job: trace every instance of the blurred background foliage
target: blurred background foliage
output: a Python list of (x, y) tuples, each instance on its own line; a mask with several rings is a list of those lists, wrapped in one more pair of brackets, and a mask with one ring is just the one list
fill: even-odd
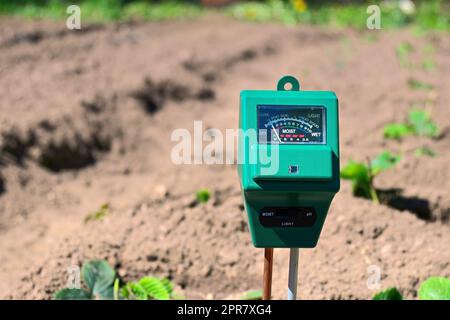
[(29, 18), (62, 19), (67, 16), (66, 9), (69, 4), (79, 4), (82, 12), (82, 21), (95, 22), (124, 21), (132, 19), (153, 20), (159, 20), (175, 18), (188, 18), (200, 15), (210, 11), (216, 11), (243, 20), (255, 22), (278, 22), (289, 25), (305, 23), (338, 27), (351, 27), (359, 29), (366, 29), (367, 7), (371, 4), (378, 3), (381, 10), (381, 23), (383, 29), (397, 28), (411, 25), (420, 31), (436, 30), (450, 32), (450, 0), (385, 0), (376, 2), (372, 1), (351, 0), (341, 1), (319, 0), (263, 0), (259, 1), (215, 0), (81, 0), (2, 0), (0, 4), (0, 14), (17, 16)]

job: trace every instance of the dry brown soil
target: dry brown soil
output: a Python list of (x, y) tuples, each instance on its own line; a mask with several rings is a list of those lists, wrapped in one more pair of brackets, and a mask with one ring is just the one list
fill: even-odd
[[(380, 205), (352, 196), (349, 181), (342, 181), (342, 189), (333, 202), (318, 245), (315, 249), (300, 250), (299, 297), (306, 299), (368, 299), (375, 293), (366, 286), (369, 265), (380, 266), (382, 274), (382, 288), (395, 285), (409, 298), (413, 298), (420, 282), (430, 275), (450, 276), (449, 222), (450, 204), (450, 42), (447, 34), (416, 36), (409, 30), (360, 32), (312, 27), (289, 27), (273, 24), (250, 24), (212, 15), (197, 20), (84, 26), (82, 31), (67, 31), (63, 22), (28, 22), (6, 18), (0, 20), (0, 298), (47, 299), (67, 282), (67, 268), (89, 259), (108, 259), (125, 281), (147, 275), (168, 276), (188, 298), (237, 298), (242, 291), (261, 287), (263, 252), (252, 246), (245, 219), (235, 165), (173, 165), (170, 156), (174, 144), (169, 137), (176, 127), (192, 130), (194, 120), (203, 120), (203, 128), (237, 128), (240, 89), (273, 89), (280, 75), (291, 74), (299, 77), (305, 90), (334, 90), (340, 99), (341, 165), (351, 159), (363, 161), (386, 149), (404, 155), (399, 166), (380, 175), (375, 183), (379, 189), (400, 189), (388, 205)], [(383, 140), (383, 125), (393, 121), (403, 121), (413, 103), (427, 107), (443, 132), (438, 139), (410, 137), (400, 142)], [(287, 280), (288, 250), (275, 250), (274, 298), (284, 298)], [(398, 44), (406, 41), (413, 45), (412, 68), (401, 67), (395, 51)], [(103, 220), (84, 223), (84, 217), (104, 204), (109, 202), (110, 210)], [(195, 191), (203, 187), (210, 189), (214, 196), (205, 206), (195, 202)], [(407, 83), (412, 78), (432, 83), (434, 90), (412, 90)], [(427, 72), (419, 66), (428, 53), (438, 65), (436, 72)], [(414, 149), (427, 145), (438, 154), (434, 157), (415, 157)], [(431, 44), (436, 51), (424, 53)]]

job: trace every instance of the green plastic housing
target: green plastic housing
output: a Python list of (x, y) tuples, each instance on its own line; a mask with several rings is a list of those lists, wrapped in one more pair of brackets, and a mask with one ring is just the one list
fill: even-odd
[[(277, 90), (241, 90), (240, 99), (239, 136), (238, 159), (238, 170), (252, 241), (255, 247), (284, 248), (311, 248), (316, 246), (331, 202), (340, 187), (339, 164), (339, 144), (338, 101), (336, 93), (328, 91), (300, 91), (299, 84), (295, 78), (287, 76), (280, 79)], [(287, 106), (319, 106), (325, 109), (325, 118), (326, 138), (323, 144), (278, 144), (280, 145), (263, 144), (251, 139), (244, 133), (248, 130), (258, 130), (258, 105)], [(314, 208), (316, 216), (314, 224), (306, 227), (269, 227), (261, 225), (260, 218), (262, 210), (268, 207), (282, 207), (286, 208), (303, 207)], [(274, 172), (267, 172), (267, 167), (260, 155), (265, 154), (270, 155), (274, 152), (278, 152), (278, 169)], [(289, 171), (291, 166), (298, 166), (299, 171), (294, 174)], [(292, 90), (284, 90), (285, 82), (291, 82)]]

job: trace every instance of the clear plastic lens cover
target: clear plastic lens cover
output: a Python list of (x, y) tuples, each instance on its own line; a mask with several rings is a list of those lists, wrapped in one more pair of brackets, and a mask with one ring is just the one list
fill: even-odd
[(294, 106), (272, 105), (257, 105), (258, 123), (258, 143), (263, 144), (326, 144), (326, 121), (325, 108), (321, 106)]

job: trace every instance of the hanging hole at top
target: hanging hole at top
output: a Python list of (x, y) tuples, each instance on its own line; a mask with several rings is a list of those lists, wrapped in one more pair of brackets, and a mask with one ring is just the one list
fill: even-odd
[(287, 75), (287, 76), (282, 77), (278, 82), (277, 86), (277, 90), (282, 91), (298, 91), (300, 90), (300, 86), (299, 82), (295, 77)]

